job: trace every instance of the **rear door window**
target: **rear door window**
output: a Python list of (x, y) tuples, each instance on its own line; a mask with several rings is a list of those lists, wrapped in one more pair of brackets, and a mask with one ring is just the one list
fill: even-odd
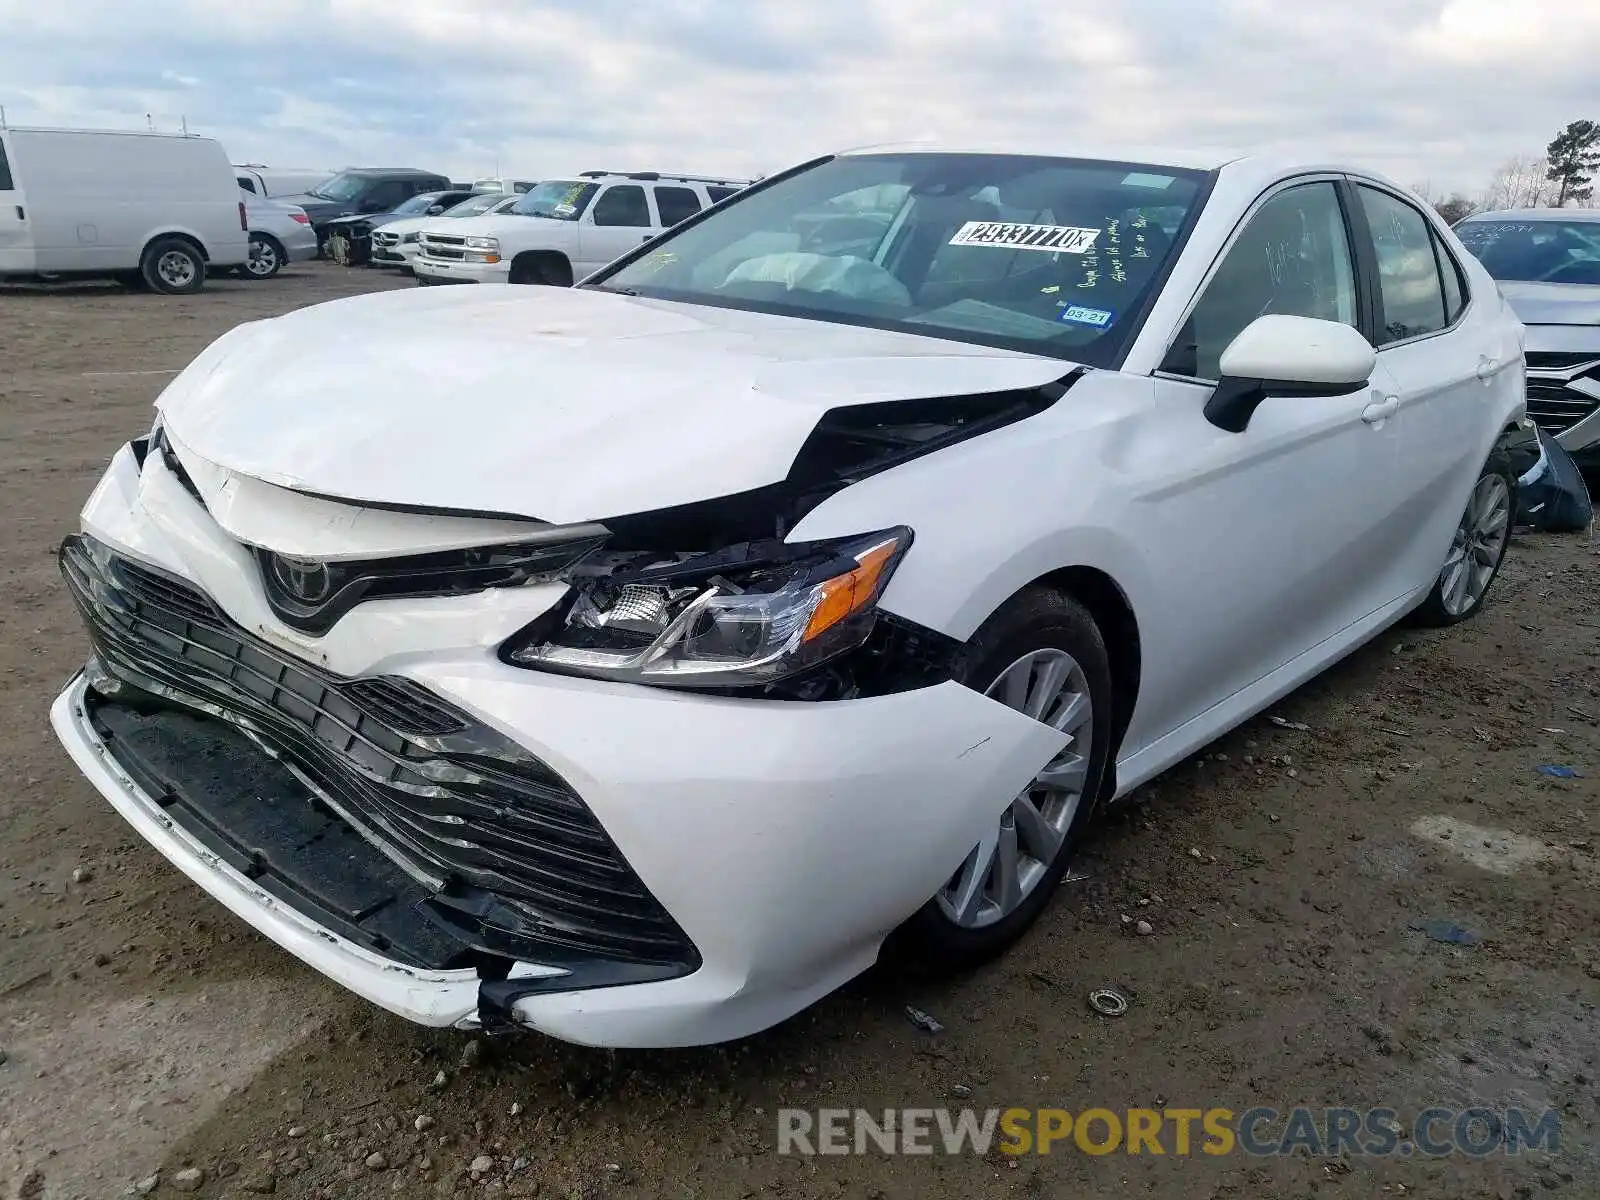
[(1398, 198), (1365, 185), (1357, 187), (1371, 234), (1379, 273), (1382, 313), (1379, 346), (1440, 331), (1450, 323), (1446, 311), (1446, 300), (1430, 225), (1418, 210)]
[(593, 224), (600, 226), (648, 227), (651, 223), (647, 200), (643, 187), (636, 185), (614, 185), (605, 190), (593, 204)]
[(1453, 324), (1465, 309), (1466, 301), (1463, 272), (1457, 260), (1434, 230), (1434, 248), (1443, 281), (1447, 323)]
[(657, 206), (663, 226), (670, 227), (697, 214), (700, 210), (700, 201), (692, 189), (673, 186), (658, 186), (654, 189)]

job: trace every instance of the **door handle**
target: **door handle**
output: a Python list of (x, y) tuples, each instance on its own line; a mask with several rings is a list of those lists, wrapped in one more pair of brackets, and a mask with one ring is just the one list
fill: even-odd
[(19, 221), (26, 221), (25, 212), (23, 206), (17, 205), (15, 208), (16, 214)]
[(1399, 411), (1400, 401), (1398, 396), (1389, 396), (1380, 402), (1371, 403), (1364, 408), (1361, 415), (1363, 421), (1369, 424), (1378, 424), (1393, 416)]
[(1483, 381), (1489, 380), (1501, 368), (1498, 360), (1485, 356), (1481, 356), (1476, 371), (1477, 378)]

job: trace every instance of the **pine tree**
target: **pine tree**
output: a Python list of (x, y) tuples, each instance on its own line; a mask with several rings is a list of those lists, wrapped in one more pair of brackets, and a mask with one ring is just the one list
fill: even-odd
[(1590, 120), (1578, 120), (1567, 125), (1547, 147), (1548, 169), (1547, 178), (1561, 185), (1556, 206), (1562, 207), (1570, 200), (1581, 203), (1593, 196), (1591, 182), (1600, 163), (1600, 124)]

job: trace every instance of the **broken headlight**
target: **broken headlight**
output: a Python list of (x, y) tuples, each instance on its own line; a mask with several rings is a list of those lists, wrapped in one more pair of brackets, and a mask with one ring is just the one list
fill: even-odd
[(786, 678), (860, 645), (872, 631), (878, 600), (911, 541), (911, 530), (900, 528), (857, 538), (821, 543), (779, 544), (666, 560), (640, 555), (593, 575), (574, 577), (574, 593), (559, 622), (508, 646), (505, 658), (518, 665), (630, 682), (706, 688), (745, 687)]

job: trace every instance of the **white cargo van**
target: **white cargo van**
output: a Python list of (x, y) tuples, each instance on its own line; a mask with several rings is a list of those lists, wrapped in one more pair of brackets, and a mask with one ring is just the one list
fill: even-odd
[(208, 272), (227, 272), (249, 261), (248, 224), (232, 166), (218, 141), (197, 136), (134, 132), (109, 132), (0, 126), (0, 278), (114, 277), (127, 284), (170, 294), (199, 291)]

